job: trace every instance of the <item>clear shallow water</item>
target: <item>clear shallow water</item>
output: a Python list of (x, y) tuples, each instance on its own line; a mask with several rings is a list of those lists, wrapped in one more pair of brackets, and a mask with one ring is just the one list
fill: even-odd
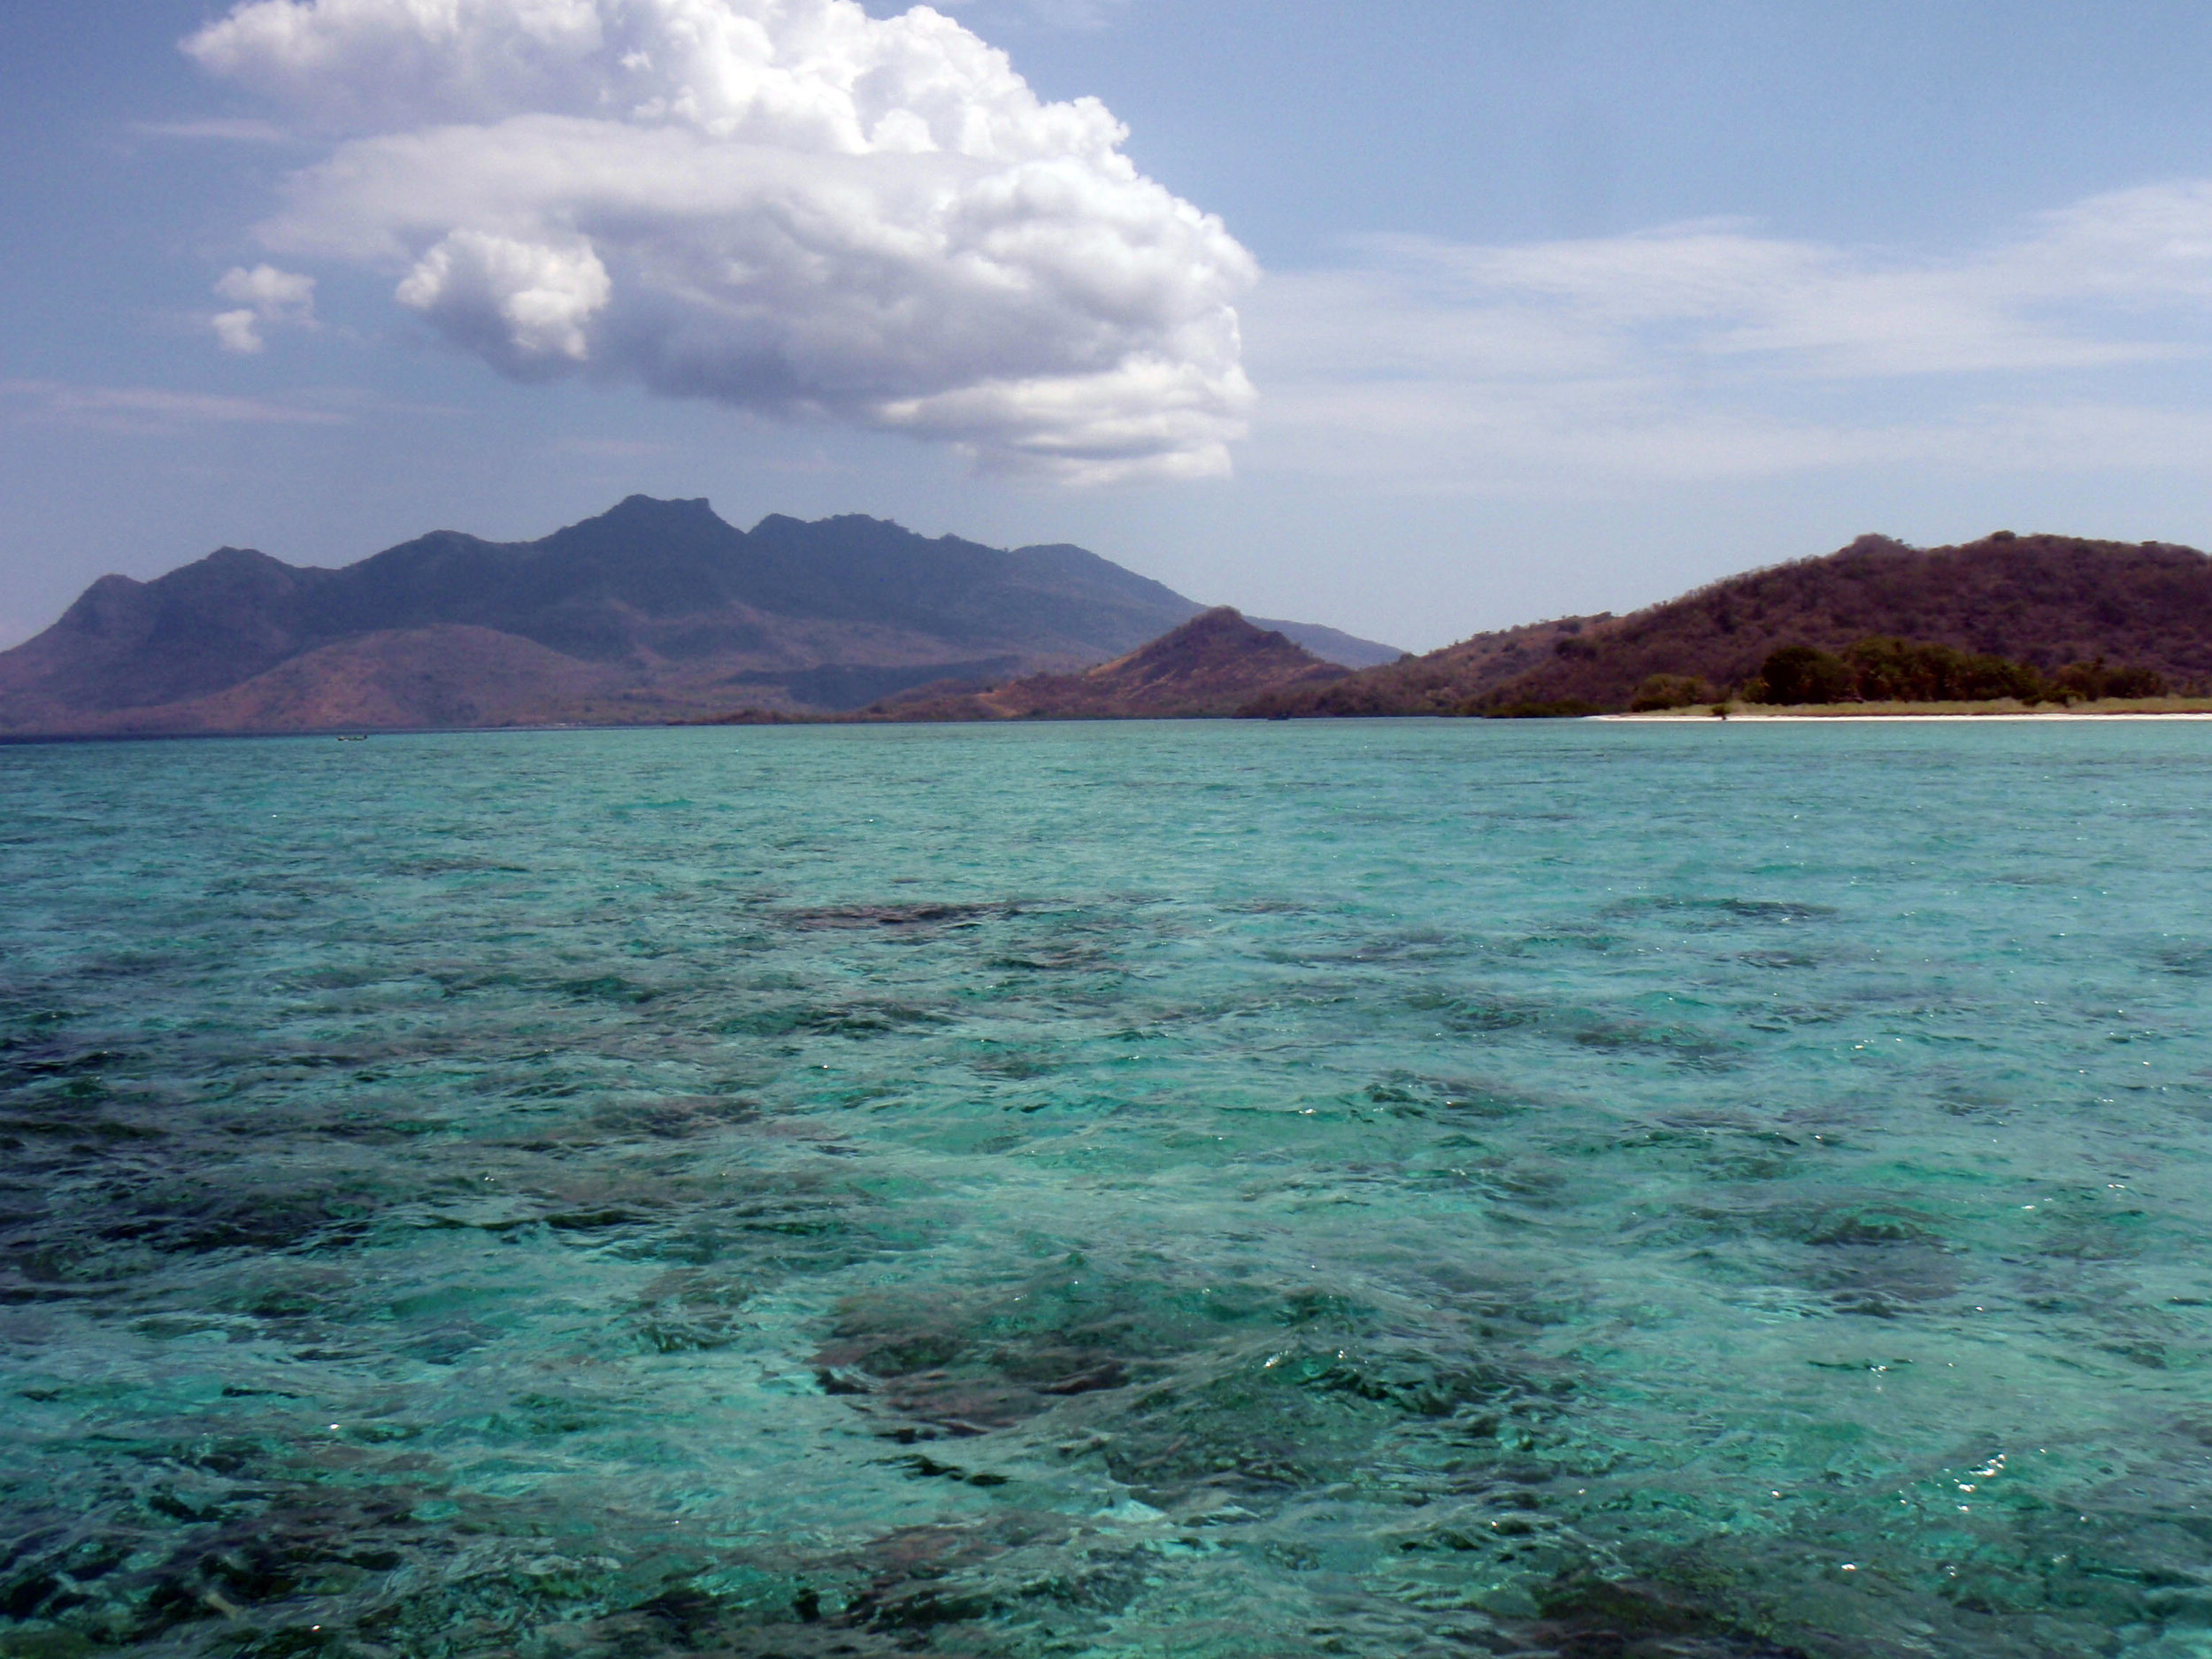
[(0, 749), (0, 1656), (91, 1654), (1252, 1655), (1448, 1654), (2193, 1656), (2212, 1654), (2212, 734), (2200, 726), (1683, 727), (1353, 723), (565, 733)]

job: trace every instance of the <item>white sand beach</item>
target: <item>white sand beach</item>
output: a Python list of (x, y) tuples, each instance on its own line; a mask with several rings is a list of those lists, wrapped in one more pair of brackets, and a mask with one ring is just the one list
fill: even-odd
[(1928, 722), (1980, 723), (2023, 723), (2144, 721), (2180, 722), (2212, 720), (2212, 710), (2157, 712), (2123, 710), (2109, 712), (2001, 710), (1984, 712), (1953, 711), (1918, 713), (1894, 711), (1844, 712), (1808, 712), (1732, 710), (1724, 718), (1701, 708), (1697, 710), (1608, 714), (1586, 717), (1595, 721), (1725, 724), (1741, 723)]

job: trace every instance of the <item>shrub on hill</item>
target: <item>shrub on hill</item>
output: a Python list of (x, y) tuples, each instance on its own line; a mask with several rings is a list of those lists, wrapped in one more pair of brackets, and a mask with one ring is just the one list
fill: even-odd
[(2038, 668), (1993, 654), (1968, 653), (1949, 646), (1877, 636), (1855, 642), (1844, 655), (1857, 698), (1871, 701), (1971, 701), (2014, 698), (2027, 702), (2045, 701), (2051, 688)]
[(1745, 701), (1772, 705), (1832, 704), (1844, 703), (2018, 701), (2026, 703), (2162, 695), (2166, 681), (2153, 669), (2108, 667), (2102, 659), (2074, 664), (2048, 676), (2034, 665), (1988, 653), (1970, 653), (1944, 644), (1877, 636), (1856, 641), (1839, 655), (1798, 643), (1770, 652), (1756, 676), (1743, 688)]
[(2162, 696), (2170, 690), (2164, 678), (2154, 670), (2141, 667), (2108, 667), (2101, 656), (2092, 662), (2073, 664), (2055, 676), (2055, 683), (2061, 693), (2071, 698), (2092, 701), (2108, 698), (2143, 698)]
[(1711, 702), (1713, 694), (1704, 680), (1694, 675), (1663, 674), (1651, 675), (1639, 689), (1630, 704), (1631, 712), (1663, 711)]

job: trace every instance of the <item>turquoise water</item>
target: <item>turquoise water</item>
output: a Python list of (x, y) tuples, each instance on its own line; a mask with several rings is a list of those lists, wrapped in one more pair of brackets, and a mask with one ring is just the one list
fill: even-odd
[(1391, 722), (681, 731), (13, 748), (0, 764), (0, 1655), (2212, 1655), (2212, 728), (2151, 726), (1747, 727)]

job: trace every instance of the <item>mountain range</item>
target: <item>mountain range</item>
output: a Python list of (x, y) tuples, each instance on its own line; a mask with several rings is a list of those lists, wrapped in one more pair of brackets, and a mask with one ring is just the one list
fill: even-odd
[(638, 497), (534, 542), (503, 543), (437, 532), (338, 570), (296, 567), (253, 551), (227, 548), (150, 582), (103, 577), (45, 634), (0, 657), (0, 735), (245, 732), (822, 717), (904, 721), (1242, 714), (1275, 717), (1504, 713), (1626, 709), (1663, 682), (1700, 698), (1742, 689), (1783, 646), (1836, 652), (1876, 637), (2006, 657), (2047, 674), (2090, 662), (2144, 672), (2181, 692), (2212, 687), (2212, 559), (2187, 547), (1998, 533), (1972, 543), (1924, 549), (1869, 535), (1832, 554), (1734, 576), (1632, 614), (1568, 617), (1486, 634), (1417, 657), (1317, 625), (1244, 619), (1067, 544), (999, 549), (855, 515), (808, 523), (774, 515), (743, 533), (697, 502)]
[[(707, 502), (629, 497), (609, 511), (532, 542), (500, 543), (452, 532), (435, 532), (337, 570), (295, 566), (250, 549), (226, 548), (149, 582), (110, 575), (93, 584), (50, 629), (0, 657), (0, 733), (55, 735), (640, 722), (703, 718), (741, 707), (803, 713), (853, 709), (918, 685), (1076, 670), (1125, 654), (1203, 611), (1200, 603), (1076, 546), (1000, 549), (856, 515), (808, 523), (777, 514), (742, 532), (716, 516)], [(1265, 624), (1347, 668), (1394, 660), (1399, 651), (1317, 625)]]

